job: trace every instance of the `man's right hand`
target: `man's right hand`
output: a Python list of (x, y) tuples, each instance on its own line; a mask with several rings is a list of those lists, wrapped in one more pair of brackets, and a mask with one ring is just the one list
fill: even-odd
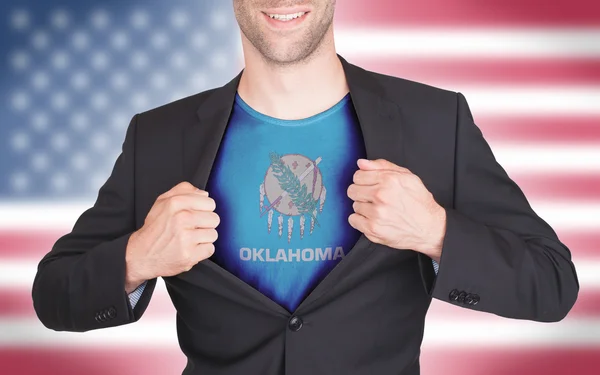
[(142, 227), (131, 235), (126, 250), (126, 292), (130, 293), (145, 281), (161, 276), (172, 276), (189, 270), (199, 262), (211, 256), (214, 252), (214, 243), (218, 236), (216, 228), (220, 222), (220, 218), (214, 211), (216, 207), (215, 201), (208, 196), (208, 192), (198, 189), (188, 182), (182, 182), (158, 197), (148, 214)]

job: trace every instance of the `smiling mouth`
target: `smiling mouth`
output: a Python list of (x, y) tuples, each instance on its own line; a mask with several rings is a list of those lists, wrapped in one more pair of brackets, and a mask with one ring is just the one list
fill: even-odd
[(301, 18), (308, 13), (310, 12), (307, 11), (302, 11), (304, 12), (299, 12), (288, 14), (271, 14), (263, 12), (265, 15), (274, 20), (285, 22), (287, 22), (295, 20)]

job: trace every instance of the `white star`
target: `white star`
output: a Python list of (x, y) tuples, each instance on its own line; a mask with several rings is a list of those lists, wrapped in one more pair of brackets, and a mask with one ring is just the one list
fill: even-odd
[(229, 21), (229, 19), (228, 14), (218, 11), (220, 12), (214, 12), (211, 17), (211, 21), (212, 27), (219, 30), (223, 29), (228, 25)]
[(30, 103), (30, 99), (26, 92), (22, 92), (24, 91), (20, 91), (13, 94), (11, 102), (12, 106), (13, 109), (17, 111), (22, 111), (28, 108)]
[(81, 171), (83, 171), (89, 168), (89, 158), (84, 153), (80, 152), (76, 152), (71, 158), (71, 164), (74, 169)]
[(57, 151), (63, 151), (67, 148), (69, 144), (69, 140), (67, 136), (63, 133), (57, 133), (52, 136), (51, 141), (52, 148)]
[(148, 58), (146, 54), (142, 51), (136, 51), (132, 53), (131, 62), (133, 67), (139, 70), (145, 68), (148, 64)]
[(14, 150), (19, 151), (20, 151), (24, 150), (28, 148), (30, 144), (30, 140), (27, 134), (23, 132), (20, 132), (13, 135), (11, 143)]
[(73, 87), (77, 90), (81, 90), (87, 88), (89, 85), (90, 80), (88, 75), (84, 72), (83, 71), (79, 71), (74, 74), (71, 78), (71, 83)]
[(167, 84), (167, 76), (162, 72), (154, 72), (152, 75), (150, 80), (153, 87), (159, 89), (165, 88)]
[(221, 52), (214, 52), (211, 57), (211, 63), (213, 67), (220, 69), (224, 69), (228, 64), (228, 56), (225, 54)]
[(128, 125), (129, 121), (129, 117), (123, 113), (121, 112), (115, 112), (111, 117), (111, 123), (113, 128), (120, 131), (125, 129)]
[(43, 71), (36, 71), (31, 77), (31, 83), (35, 90), (39, 92), (44, 90), (45, 89), (49, 86), (49, 82), (50, 80), (48, 74)]
[(45, 153), (37, 151), (32, 157), (31, 160), (32, 167), (34, 170), (39, 172), (47, 169), (49, 164), (49, 159), (48, 157)]
[(35, 49), (40, 50), (47, 48), (50, 42), (50, 38), (48, 34), (44, 31), (40, 30), (34, 32), (31, 38), (32, 43)]
[(208, 82), (207, 78), (205, 74), (201, 72), (197, 72), (192, 75), (190, 82), (192, 90), (198, 90), (198, 91), (203, 89), (207, 86)]
[(109, 58), (107, 54), (103, 51), (97, 51), (93, 53), (92, 58), (91, 64), (94, 69), (100, 71), (100, 70), (104, 70), (108, 67), (109, 63)]
[(10, 58), (11, 64), (15, 70), (24, 70), (29, 67), (30, 63), (30, 58), (28, 54), (24, 51), (16, 51), (11, 54)]
[(119, 91), (127, 87), (129, 83), (129, 80), (127, 74), (122, 71), (118, 71), (114, 73), (113, 74), (110, 79), (111, 81), (111, 85), (112, 85), (114, 89), (119, 90)]
[(87, 33), (81, 30), (79, 30), (74, 32), (72, 36), (71, 41), (76, 50), (81, 50), (79, 51), (86, 49), (89, 45), (89, 37)]
[(111, 43), (114, 48), (118, 50), (122, 50), (129, 45), (129, 38), (126, 32), (125, 32), (121, 30), (114, 32), (111, 39)]
[(108, 107), (109, 99), (106, 93), (102, 92), (97, 92), (93, 94), (91, 102), (93, 108), (99, 111), (105, 110)]
[(98, 132), (97, 132), (92, 135), (91, 140), (91, 145), (95, 150), (99, 151), (103, 151), (107, 148), (109, 144), (109, 140), (106, 134)]
[(89, 119), (87, 115), (85, 113), (81, 112), (76, 112), (71, 116), (70, 123), (71, 127), (78, 131), (82, 131), (88, 128), (89, 126)]
[(63, 173), (59, 172), (52, 176), (51, 180), (51, 184), (52, 188), (56, 191), (65, 191), (68, 186), (68, 180), (67, 176)]
[(174, 10), (171, 14), (171, 24), (175, 29), (179, 29), (179, 30), (183, 29), (188, 26), (189, 22), (189, 20), (188, 15), (184, 12), (182, 10), (178, 9), (179, 10)]
[(164, 31), (156, 31), (151, 37), (151, 43), (154, 48), (160, 50), (165, 48), (169, 42), (169, 39), (167, 35)]
[(171, 56), (171, 65), (175, 68), (181, 69), (185, 68), (188, 64), (188, 59), (184, 51), (175, 51)]
[(63, 30), (67, 28), (69, 24), (70, 20), (70, 18), (68, 14), (65, 10), (59, 9), (61, 10), (55, 10), (52, 15), (51, 18), (51, 22), (54, 27), (58, 29)]
[(17, 172), (11, 176), (11, 184), (14, 190), (22, 192), (28, 188), (30, 184), (28, 176), (23, 172)]
[(55, 68), (59, 70), (63, 70), (69, 66), (69, 57), (67, 53), (65, 51), (59, 50), (60, 51), (55, 51), (52, 56), (52, 64)]
[(10, 22), (12, 27), (17, 30), (23, 30), (27, 29), (30, 25), (30, 18), (29, 14), (26, 10), (20, 9), (16, 10), (12, 13)]
[(62, 111), (68, 106), (69, 102), (69, 98), (67, 94), (63, 92), (54, 92), (56, 93), (52, 94), (51, 100), (51, 104), (53, 108), (57, 111)]
[(206, 33), (200, 30), (195, 30), (191, 35), (190, 39), (190, 43), (194, 49), (198, 50), (202, 50), (203, 49), (207, 46), (208, 42), (208, 37)]
[(131, 23), (134, 28), (139, 30), (144, 29), (148, 26), (149, 22), (149, 16), (147, 12), (137, 9), (139, 10), (134, 11), (134, 12), (131, 17)]
[(31, 120), (31, 124), (35, 130), (39, 132), (47, 130), (49, 122), (48, 117), (45, 113), (41, 112), (37, 112), (32, 116)]
[(101, 30), (105, 29), (108, 25), (110, 21), (110, 16), (105, 10), (99, 9), (93, 12), (91, 16), (91, 22), (94, 28)]
[(148, 105), (148, 99), (146, 95), (142, 93), (136, 93), (132, 96), (131, 103), (132, 105), (136, 111), (141, 111), (145, 109)]

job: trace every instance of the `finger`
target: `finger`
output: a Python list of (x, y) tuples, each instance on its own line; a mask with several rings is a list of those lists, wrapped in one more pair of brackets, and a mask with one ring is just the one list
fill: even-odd
[(200, 194), (193, 193), (184, 194), (178, 195), (173, 196), (164, 201), (168, 206), (169, 212), (175, 213), (183, 210), (198, 211), (214, 211), (216, 208), (216, 203), (213, 198), (208, 197)]
[(397, 165), (387, 160), (383, 159), (368, 160), (366, 159), (358, 159), (357, 164), (360, 169), (368, 170), (383, 169), (392, 170), (400, 172), (411, 172), (407, 168)]
[(201, 211), (186, 210), (182, 210), (177, 213), (177, 220), (181, 220), (184, 228), (189, 229), (214, 229), (219, 225), (220, 221), (220, 217), (215, 212)]
[(213, 255), (215, 251), (215, 247), (213, 243), (199, 243), (195, 245), (195, 250), (194, 252), (196, 256), (195, 258), (196, 262), (197, 263), (203, 260), (208, 258)]
[(218, 232), (213, 228), (200, 228), (198, 229), (192, 229), (190, 235), (191, 240), (194, 245), (205, 243), (213, 243), (217, 240), (218, 236)]
[(347, 190), (348, 197), (355, 201), (364, 202), (373, 202), (373, 193), (377, 186), (378, 185), (364, 185), (350, 184)]
[(157, 199), (165, 199), (177, 195), (185, 194), (194, 193), (205, 196), (209, 195), (207, 191), (199, 189), (187, 181), (183, 181), (172, 188), (168, 191), (160, 195)]
[(358, 185), (375, 185), (379, 183), (381, 179), (381, 170), (362, 170), (360, 169), (354, 172), (353, 178), (353, 182)]
[(374, 207), (374, 203), (358, 202), (354, 202), (352, 206), (355, 213), (359, 214), (369, 219), (371, 219), (375, 217)]
[(349, 224), (354, 228), (358, 230), (363, 233), (365, 233), (366, 224), (368, 220), (367, 218), (357, 213), (352, 213), (354, 214), (349, 215), (348, 220)]

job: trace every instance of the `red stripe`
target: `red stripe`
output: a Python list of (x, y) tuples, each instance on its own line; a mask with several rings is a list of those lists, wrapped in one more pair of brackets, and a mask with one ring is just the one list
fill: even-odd
[(453, 59), (447, 58), (439, 59), (401, 58), (395, 57), (383, 59), (374, 59), (366, 57), (352, 59), (352, 62), (366, 69), (385, 74), (425, 83), (436, 86), (450, 86), (463, 83), (508, 84), (524, 85), (530, 84), (573, 85), (600, 85), (600, 59), (581, 60), (577, 59), (529, 59), (523, 60), (506, 58), (482, 59)]
[[(505, 349), (480, 347), (476, 350), (468, 349), (441, 349), (427, 348), (427, 339), (421, 352), (421, 374), (426, 375), (434, 374), (455, 375), (535, 375), (539, 374), (550, 375), (597, 375), (600, 362), (597, 349), (577, 349), (509, 348)], [(18, 374), (22, 375), (45, 374), (124, 375), (137, 374), (153, 375), (180, 374), (187, 363), (185, 357), (177, 347), (170, 350), (149, 348), (113, 349), (106, 348), (82, 349), (72, 349), (67, 350), (17, 349), (0, 350), (0, 366), (5, 374)], [(469, 328), (465, 325), (465, 335), (469, 335)]]
[[(0, 313), (0, 317), (7, 317), (18, 318), (29, 317), (35, 319), (36, 317), (31, 295), (30, 289), (0, 289)], [(145, 316), (164, 318), (172, 317), (176, 312), (167, 293), (159, 290), (154, 293), (151, 301), (144, 315)]]
[(336, 26), (359, 26), (363, 27), (382, 26), (402, 27), (411, 26), (427, 27), (446, 26), (464, 27), (491, 26), (586, 26), (598, 26), (600, 22), (600, 3), (596, 0), (557, 0), (553, 1), (541, 0), (505, 0), (501, 1), (457, 0), (453, 1), (441, 0), (402, 1), (396, 0), (377, 0), (370, 2), (362, 0), (345, 0), (338, 3), (336, 9)]
[[(29, 317), (36, 320), (36, 317), (29, 290), (0, 290), (0, 318), (18, 318)], [(434, 300), (430, 308), (428, 315), (428, 319), (449, 319), (447, 318), (466, 320), (472, 319), (479, 320), (493, 318), (497, 318), (496, 316), (475, 311), (459, 307), (442, 301)], [(583, 317), (600, 317), (600, 291), (596, 292), (587, 290), (583, 290), (580, 294), (577, 302), (568, 316)], [(176, 310), (173, 306), (167, 293), (159, 290), (153, 294), (151, 302), (144, 314), (146, 318), (170, 318), (176, 314)]]
[[(535, 175), (535, 176), (516, 173), (509, 173), (509, 175), (523, 191), (530, 203), (534, 199), (555, 202), (558, 200), (566, 198), (571, 202), (584, 201), (595, 201), (600, 203), (600, 174), (592, 175), (563, 174), (557, 175), (558, 174)], [(587, 245), (594, 245), (591, 242)], [(600, 239), (596, 237), (596, 242)]]
[(50, 251), (54, 243), (69, 230), (65, 229), (65, 233), (58, 233), (55, 231), (47, 231), (37, 230), (33, 236), (31, 230), (23, 230), (0, 230), (0, 258), (21, 259), (25, 259), (38, 262), (44, 254)]
[[(538, 175), (534, 176), (528, 175), (511, 174), (510, 176), (523, 190), (530, 200), (532, 196), (538, 199), (555, 199), (562, 196), (571, 199), (581, 198), (586, 200), (597, 199), (600, 188), (600, 176), (596, 175)], [(0, 230), (0, 258), (5, 258), (13, 260), (22, 260), (36, 263), (50, 250), (57, 239), (64, 234), (51, 231), (37, 231), (35, 236), (31, 236), (30, 230)], [(566, 241), (576, 245), (578, 255), (586, 257), (597, 255), (596, 249), (600, 243), (600, 234), (584, 232), (564, 232), (557, 228), (557, 230)]]
[[(524, 348), (490, 349), (483, 347), (476, 350), (446, 349), (428, 349), (424, 347), (421, 353), (421, 374), (426, 375), (438, 374), (451, 375), (543, 375), (595, 375), (599, 374), (600, 360), (598, 356), (598, 350), (593, 348), (577, 349), (548, 349), (536, 348), (528, 349)], [(465, 335), (469, 335), (469, 327), (465, 325)]]
[(147, 348), (120, 349), (86, 348), (78, 349), (74, 348), (61, 350), (51, 349), (6, 349), (0, 350), (0, 373), (9, 375), (16, 374), (22, 375), (47, 374), (114, 375), (124, 375), (139, 374), (152, 375), (181, 374), (186, 364), (186, 358), (176, 346), (171, 350)]
[[(532, 197), (555, 200), (561, 196), (568, 196), (570, 200), (576, 201), (578, 199), (584, 200), (599, 199), (600, 183), (600, 176), (578, 176), (574, 175), (565, 177), (548, 175), (541, 176), (515, 175), (509, 175), (523, 190), (530, 202)], [(41, 232), (33, 238), (28, 231), (0, 231), (0, 258), (9, 259), (13, 261), (23, 261), (37, 264), (41, 259), (52, 247), (56, 238), (61, 235), (53, 232)], [(579, 257), (593, 257), (599, 255), (600, 233), (563, 231), (559, 228), (555, 228), (563, 242), (573, 245), (574, 251)]]

